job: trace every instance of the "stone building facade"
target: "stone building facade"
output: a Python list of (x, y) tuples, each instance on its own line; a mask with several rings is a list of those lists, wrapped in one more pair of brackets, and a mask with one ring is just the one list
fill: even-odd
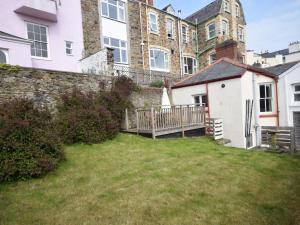
[[(153, 0), (128, 0), (111, 2), (106, 0), (81, 0), (82, 4), (85, 56), (91, 55), (96, 52), (106, 47), (112, 48), (114, 52), (115, 66), (119, 70), (145, 72), (152, 74), (157, 73), (180, 77), (195, 73), (196, 71), (213, 62), (216, 58), (216, 46), (226, 40), (234, 40), (238, 42), (238, 48), (240, 52), (240, 61), (245, 55), (246, 50), (245, 43), (246, 39), (245, 32), (246, 23), (242, 6), (239, 0), (216, 0), (207, 6), (201, 9), (185, 19), (181, 18), (171, 5), (169, 5), (163, 9), (157, 9), (153, 4)], [(111, 12), (107, 10), (109, 5)]]

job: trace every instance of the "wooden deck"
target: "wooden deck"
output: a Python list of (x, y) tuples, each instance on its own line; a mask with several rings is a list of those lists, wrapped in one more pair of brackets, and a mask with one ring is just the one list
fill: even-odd
[(205, 128), (205, 107), (192, 105), (182, 105), (180, 106), (173, 106), (168, 108), (159, 106), (146, 109), (135, 109), (135, 115), (136, 119), (134, 127), (130, 127), (128, 119), (128, 111), (126, 114), (126, 127), (125, 131), (127, 132), (141, 134), (151, 134), (154, 140), (157, 136), (161, 136), (181, 132), (183, 137), (187, 131)]

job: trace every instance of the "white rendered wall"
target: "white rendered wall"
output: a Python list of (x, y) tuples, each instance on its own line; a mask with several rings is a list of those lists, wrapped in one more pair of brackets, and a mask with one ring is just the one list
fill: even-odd
[(204, 84), (200, 85), (199, 85), (187, 87), (176, 89), (172, 89), (172, 96), (173, 104), (176, 105), (181, 105), (194, 104), (194, 98), (193, 96), (197, 95), (206, 94), (206, 85)]
[(296, 84), (300, 83), (300, 63), (298, 63), (298, 64), (280, 76), (279, 83), (279, 90), (278, 88), (279, 94), (279, 100), (280, 122), (280, 126), (293, 126), (293, 113), (296, 112), (300, 112), (300, 103), (295, 102), (294, 99), (293, 89), (293, 85)]

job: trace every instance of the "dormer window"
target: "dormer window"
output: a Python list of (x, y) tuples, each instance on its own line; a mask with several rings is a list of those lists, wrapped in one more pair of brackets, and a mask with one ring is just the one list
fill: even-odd
[(230, 7), (230, 2), (228, 0), (224, 0), (224, 11), (230, 13), (231, 12)]

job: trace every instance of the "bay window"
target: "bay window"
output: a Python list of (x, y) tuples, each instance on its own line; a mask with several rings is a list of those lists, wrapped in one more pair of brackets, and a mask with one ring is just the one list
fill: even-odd
[(259, 85), (260, 101), (260, 112), (264, 113), (267, 112), (273, 112), (273, 95), (272, 84), (270, 83), (266, 83), (268, 84), (263, 84)]
[(123, 1), (117, 0), (102, 0), (102, 4), (101, 2), (102, 8), (102, 16), (104, 16), (114, 20), (119, 20), (117, 21), (125, 22), (125, 4)]
[(150, 66), (151, 70), (161, 71), (168, 72), (169, 72), (169, 54), (167, 51), (160, 49), (159, 49), (154, 48), (150, 49)]
[(215, 23), (212, 23), (207, 26), (208, 34), (208, 39), (211, 39), (216, 37), (216, 28)]
[(26, 26), (28, 39), (32, 41), (31, 48), (31, 56), (41, 58), (49, 58), (49, 46), (48, 27), (36, 24), (31, 23), (27, 23)]
[(197, 62), (195, 58), (189, 57), (184, 57), (184, 61), (183, 59), (184, 65), (184, 74), (192, 74), (196, 72), (197, 70)]
[(126, 64), (128, 63), (127, 56), (127, 45), (126, 41), (124, 41), (117, 39), (108, 37), (104, 37), (104, 46), (107, 47), (111, 48), (113, 49), (114, 61), (115, 63), (119, 63)]

